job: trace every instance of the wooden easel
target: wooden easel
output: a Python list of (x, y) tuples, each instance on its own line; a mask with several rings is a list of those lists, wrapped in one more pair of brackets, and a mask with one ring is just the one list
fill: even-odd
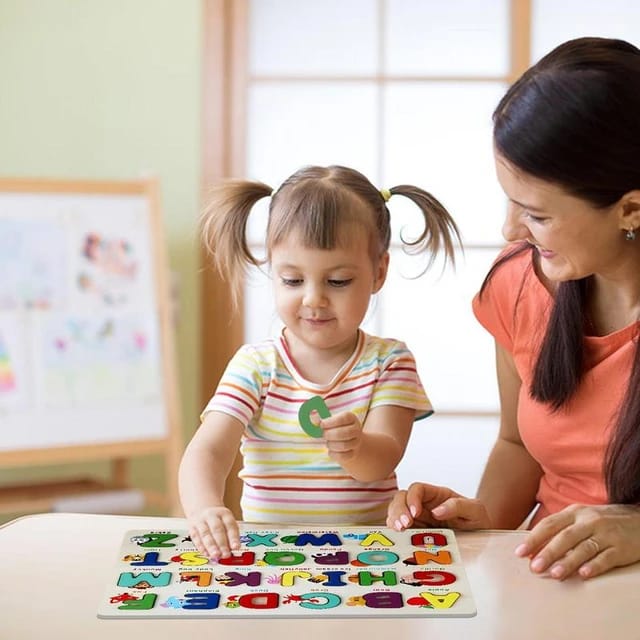
[[(41, 214), (48, 224), (57, 224), (59, 220), (81, 221), (85, 210), (97, 221), (115, 204), (111, 222), (115, 229), (119, 223), (117, 216), (131, 206), (131, 220), (124, 215), (122, 221), (122, 235), (126, 236), (134, 215), (139, 228), (147, 230), (148, 251), (138, 256), (150, 278), (149, 305), (143, 311), (156, 321), (157, 331), (156, 352), (159, 356), (159, 382), (153, 400), (147, 399), (138, 414), (132, 411), (130, 399), (119, 407), (117, 397), (111, 403), (115, 418), (100, 425), (93, 417), (104, 413), (104, 404), (91, 413), (91, 407), (83, 407), (82, 413), (67, 409), (61, 418), (58, 410), (29, 405), (14, 409), (3, 404), (0, 396), (0, 457), (0, 468), (24, 468), (31, 465), (67, 464), (91, 461), (110, 461), (110, 476), (107, 480), (91, 477), (32, 482), (19, 485), (0, 486), (0, 513), (50, 510), (58, 499), (73, 496), (83, 496), (133, 488), (130, 475), (130, 464), (133, 458), (150, 455), (161, 455), (165, 465), (167, 491), (144, 490), (145, 505), (162, 508), (172, 515), (180, 514), (177, 487), (177, 471), (182, 451), (182, 438), (167, 260), (159, 202), (158, 183), (153, 179), (114, 182), (25, 179), (0, 179), (0, 231), (20, 224), (22, 212), (27, 211), (32, 221)], [(69, 433), (59, 442), (41, 424), (43, 416)], [(0, 320), (14, 312), (28, 318), (30, 311), (25, 308), (0, 308)], [(131, 423), (115, 437), (111, 437), (112, 427), (121, 421)], [(136, 417), (148, 415), (160, 417), (157, 425), (151, 420), (142, 420), (136, 425)], [(1, 435), (6, 428), (15, 443), (7, 445), (8, 440)]]

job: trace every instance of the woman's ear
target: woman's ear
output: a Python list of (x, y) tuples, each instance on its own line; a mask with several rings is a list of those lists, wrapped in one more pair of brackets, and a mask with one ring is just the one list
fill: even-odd
[(640, 189), (630, 191), (623, 195), (619, 201), (620, 209), (620, 226), (622, 230), (635, 230), (640, 228)]
[(383, 286), (387, 276), (390, 257), (387, 250), (380, 258), (376, 266), (372, 292), (374, 294), (378, 292)]

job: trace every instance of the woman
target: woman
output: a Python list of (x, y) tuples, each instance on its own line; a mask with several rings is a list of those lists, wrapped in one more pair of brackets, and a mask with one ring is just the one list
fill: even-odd
[(494, 146), (497, 176), (509, 202), (503, 234), (509, 244), (490, 271), (473, 305), (476, 317), (495, 338), (501, 410), (500, 431), (484, 472), (476, 499), (466, 498), (447, 488), (418, 483), (396, 495), (388, 511), (387, 525), (397, 529), (413, 526), (449, 526), (460, 529), (517, 528), (531, 513), (530, 532), (515, 554), (529, 558), (531, 571), (560, 579), (576, 574), (585, 579), (640, 560), (640, 225), (640, 50), (625, 41), (582, 37), (560, 45), (531, 68), (507, 91), (494, 113)]

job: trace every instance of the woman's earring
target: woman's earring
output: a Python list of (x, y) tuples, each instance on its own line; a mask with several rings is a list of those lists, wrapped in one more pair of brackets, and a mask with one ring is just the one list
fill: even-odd
[(636, 236), (636, 232), (633, 228), (629, 228), (631, 229), (626, 230), (625, 236), (626, 240), (631, 241), (635, 240)]

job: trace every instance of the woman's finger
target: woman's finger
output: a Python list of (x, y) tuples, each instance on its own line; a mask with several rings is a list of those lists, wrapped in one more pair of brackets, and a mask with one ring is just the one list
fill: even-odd
[[(568, 577), (576, 572), (587, 563), (595, 560), (604, 550), (595, 538), (590, 536), (579, 542), (563, 557), (552, 564), (549, 568), (549, 573), (553, 578), (561, 580)], [(533, 572), (540, 572), (534, 568), (537, 558), (531, 562)]]
[(399, 490), (394, 495), (388, 507), (386, 525), (391, 528), (400, 531), (411, 525), (413, 521), (406, 501), (408, 492), (405, 490)]
[(459, 496), (447, 499), (441, 504), (430, 511), (436, 519), (441, 521), (449, 527), (466, 530), (472, 530), (482, 528), (490, 528), (489, 518), (483, 503), (476, 499), (472, 499)]
[(564, 556), (582, 541), (590, 537), (594, 531), (595, 524), (592, 518), (586, 517), (579, 518), (579, 510), (574, 507), (569, 507), (540, 521), (530, 532), (523, 543), (516, 548), (516, 554), (522, 557), (532, 557), (532, 570), (540, 572), (545, 570), (554, 562)]
[(445, 487), (423, 483), (413, 483), (408, 488), (407, 493), (406, 502), (413, 517), (424, 511), (430, 511), (439, 506), (446, 500), (452, 497), (458, 497), (458, 494)]
[(610, 569), (618, 565), (615, 560), (615, 551), (613, 548), (609, 547), (595, 556), (590, 560), (580, 566), (577, 572), (580, 577), (584, 579), (591, 578), (604, 573)]

